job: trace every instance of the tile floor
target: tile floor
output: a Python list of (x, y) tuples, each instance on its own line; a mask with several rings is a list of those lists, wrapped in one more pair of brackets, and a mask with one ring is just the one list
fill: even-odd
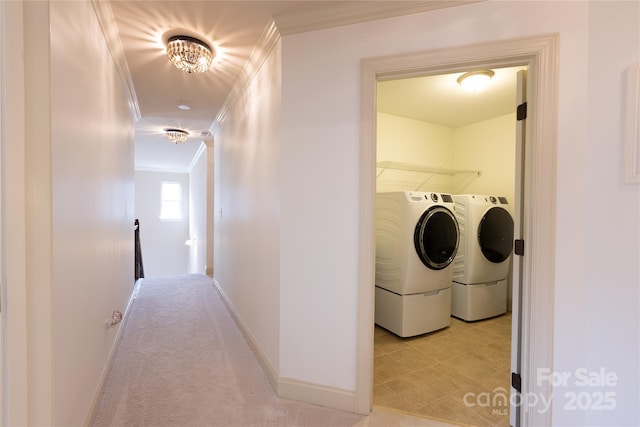
[(498, 317), (475, 322), (465, 322), (452, 317), (450, 327), (428, 334), (410, 338), (401, 338), (376, 325), (374, 339), (374, 405), (398, 410), (409, 413), (476, 426), (509, 426), (509, 415), (511, 315), (507, 314)]

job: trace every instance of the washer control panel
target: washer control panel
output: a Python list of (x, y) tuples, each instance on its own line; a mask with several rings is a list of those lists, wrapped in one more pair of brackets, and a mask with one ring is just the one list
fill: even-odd
[(507, 205), (508, 201), (506, 197), (502, 196), (497, 197), (495, 196), (485, 196), (485, 201), (489, 202), (495, 205)]

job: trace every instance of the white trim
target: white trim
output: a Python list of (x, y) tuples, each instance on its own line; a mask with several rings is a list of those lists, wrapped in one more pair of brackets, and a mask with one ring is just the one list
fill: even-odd
[(248, 327), (240, 314), (236, 309), (218, 281), (214, 277), (213, 284), (217, 291), (218, 291), (234, 320), (254, 354), (256, 358), (266, 375), (269, 382), (274, 390), (274, 392), (278, 390), (279, 377), (276, 371), (273, 367), (266, 354), (262, 349), (259, 343)]
[(127, 97), (131, 115), (134, 121), (140, 120), (141, 114), (135, 89), (122, 44), (111, 6), (110, 1), (98, 0), (91, 0), (92, 5), (100, 26), (102, 30), (104, 37), (118, 74), (120, 78), (123, 89)]
[[(55, 412), (54, 399), (54, 329), (52, 325), (54, 309), (53, 298), (54, 293), (53, 270), (54, 265), (53, 242), (53, 204), (52, 119), (51, 84), (52, 51), (51, 36), (51, 3), (47, 1), (37, 2), (24, 2), (24, 49), (29, 53), (24, 55), (25, 78), (25, 117), (28, 123), (36, 124), (25, 128), (26, 214), (26, 229), (25, 236), (27, 268), (26, 278), (27, 308), (28, 410), (28, 425), (50, 425), (54, 423)], [(37, 259), (37, 264), (29, 261)]]
[(94, 392), (92, 400), (83, 425), (87, 426), (91, 424), (92, 419), (98, 403), (102, 397), (103, 392), (106, 385), (107, 379), (112, 367), (115, 354), (123, 333), (126, 324), (128, 320), (132, 305), (138, 294), (140, 285), (144, 279), (137, 280), (124, 313), (122, 321), (119, 323), (115, 338), (110, 349), (97, 385)]
[(236, 80), (227, 97), (211, 126), (210, 131), (215, 134), (221, 127), (233, 107), (243, 94), (252, 80), (258, 72), (280, 39), (280, 34), (274, 22), (272, 20), (265, 28), (262, 34), (239, 76)]
[(5, 123), (11, 123), (11, 127), (5, 127), (2, 134), (3, 174), (5, 178), (3, 185), (3, 200), (11, 200), (10, 204), (4, 203), (2, 217), (2, 243), (5, 249), (2, 259), (5, 297), (3, 301), (4, 307), (10, 306), (12, 310), (3, 312), (3, 335), (5, 352), (0, 380), (4, 389), (3, 403), (4, 407), (2, 425), (28, 425), (28, 396), (27, 335), (26, 254), (25, 235), (26, 231), (25, 144), (25, 73), (23, 53), (24, 49), (24, 2), (2, 2), (3, 16), (3, 25), (0, 41), (11, 40), (11, 43), (3, 46), (3, 67), (1, 75), (3, 87), (3, 94), (0, 100), (3, 104), (2, 119)]
[(278, 382), (278, 396), (285, 398), (328, 407), (342, 410), (350, 412), (354, 412), (355, 393), (352, 391), (288, 378), (280, 378)]
[[(280, 39), (283, 34), (287, 35), (326, 28), (416, 13), (479, 2), (485, 0), (452, 0), (444, 2), (413, 2), (409, 4), (390, 2), (367, 2), (366, 4), (348, 3), (322, 8), (316, 8), (298, 13), (277, 16), (267, 24), (253, 51), (235, 82), (211, 126), (210, 131), (215, 134), (221, 127), (230, 111), (245, 91), (247, 87)], [(103, 3), (97, 0), (92, 0), (94, 2)]]
[(280, 397), (352, 412), (354, 411), (355, 394), (353, 391), (287, 378), (279, 377), (257, 340), (247, 326), (242, 317), (236, 309), (218, 281), (214, 278), (212, 283), (218, 292), (259, 363), (275, 393)]
[(288, 35), (323, 29), (352, 24), (423, 12), (475, 3), (482, 0), (448, 0), (443, 1), (398, 2), (390, 1), (366, 2), (346, 2), (341, 4), (311, 9), (274, 17), (280, 34)]
[[(461, 71), (471, 66), (506, 67), (516, 65), (528, 65), (532, 91), (529, 95), (528, 145), (526, 149), (525, 192), (525, 256), (524, 261), (522, 331), (523, 352), (522, 371), (523, 375), (522, 393), (551, 396), (549, 384), (539, 385), (526, 380), (535, 378), (535, 368), (540, 367), (553, 368), (553, 326), (555, 239), (555, 199), (557, 124), (558, 34), (524, 38), (362, 60), (361, 68), (361, 120), (359, 257), (358, 280), (357, 361), (355, 407), (357, 413), (368, 414), (372, 406), (373, 328), (373, 321), (375, 266), (375, 216), (374, 212), (376, 131), (376, 82), (383, 79)], [(551, 411), (544, 413), (528, 412), (521, 408), (521, 426), (551, 425)]]
[(5, 59), (4, 54), (5, 50), (3, 41), (7, 40), (4, 30), (4, 2), (0, 2), (0, 426), (7, 426), (6, 415), (6, 381), (7, 371), (5, 363), (5, 352), (6, 346), (4, 329), (6, 308), (5, 304), (6, 296), (6, 282), (4, 272), (5, 268), (4, 266), (5, 262), (4, 217), (5, 194), (4, 186), (5, 178), (3, 173), (4, 169), (3, 158), (4, 160), (5, 140), (3, 130), (5, 126), (4, 112), (5, 108), (4, 85), (5, 85), (4, 70)]
[(625, 118), (625, 132), (624, 139), (625, 143), (624, 158), (624, 184), (640, 184), (640, 171), (639, 167), (640, 159), (640, 63), (627, 67), (626, 76), (626, 95)]

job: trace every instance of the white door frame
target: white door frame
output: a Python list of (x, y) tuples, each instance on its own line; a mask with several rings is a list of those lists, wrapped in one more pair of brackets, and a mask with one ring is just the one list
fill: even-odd
[(26, 250), (25, 240), (26, 232), (25, 143), (25, 87), (23, 2), (10, 2), (3, 1), (0, 5), (1, 12), (0, 39), (3, 43), (0, 49), (0, 83), (2, 90), (0, 95), (2, 128), (0, 135), (0, 146), (2, 150), (2, 211), (0, 226), (2, 230), (2, 252), (0, 260), (2, 267), (2, 331), (0, 335), (2, 342), (2, 365), (0, 365), (0, 385), (2, 392), (0, 426), (28, 425), (28, 384), (27, 337)]
[[(5, 140), (3, 131), (4, 127), (4, 111), (5, 107), (4, 88), (4, 43), (0, 42), (0, 427), (6, 424), (4, 416), (6, 404), (5, 400), (6, 386), (4, 378), (6, 377), (5, 360), (5, 334), (4, 329), (5, 321), (4, 319), (6, 310), (5, 303), (5, 298), (4, 257), (5, 247), (3, 235), (4, 213), (4, 177), (3, 173), (4, 169), (3, 164)], [(0, 41), (6, 40), (4, 30), (4, 6), (0, 2)]]
[[(524, 65), (528, 66), (531, 92), (528, 99), (527, 140), (524, 180), (525, 199), (524, 228), (525, 238), (522, 303), (522, 397), (537, 396), (551, 397), (550, 384), (535, 381), (538, 368), (552, 369), (552, 356), (555, 244), (555, 199), (557, 128), (558, 34), (545, 35), (375, 58), (364, 59), (361, 64), (360, 208), (358, 287), (357, 348), (355, 412), (365, 414), (371, 412), (373, 396), (373, 354), (375, 255), (375, 231), (376, 93), (378, 81), (393, 78), (440, 74), (467, 71), (472, 68), (494, 68)], [(551, 409), (539, 412), (540, 408), (520, 405), (521, 426), (551, 425)]]

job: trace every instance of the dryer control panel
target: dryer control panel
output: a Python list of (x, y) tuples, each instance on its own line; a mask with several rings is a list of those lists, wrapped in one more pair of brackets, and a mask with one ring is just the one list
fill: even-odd
[(495, 197), (497, 196), (488, 196), (487, 200), (493, 204), (500, 204), (507, 205), (508, 203), (507, 198), (503, 196)]

